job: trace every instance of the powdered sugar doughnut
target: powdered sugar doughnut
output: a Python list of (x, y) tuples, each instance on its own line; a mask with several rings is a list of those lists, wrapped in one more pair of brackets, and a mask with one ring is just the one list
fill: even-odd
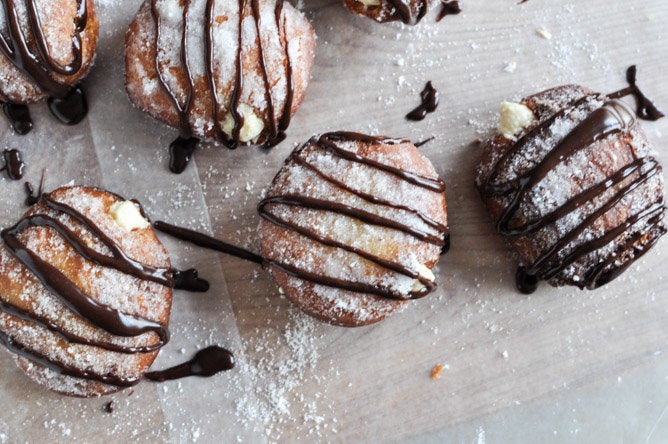
[[(538, 280), (545, 280), (555, 286), (574, 285), (582, 288), (595, 289), (613, 280), (632, 263), (650, 249), (665, 232), (662, 169), (652, 152), (635, 112), (618, 98), (621, 94), (604, 96), (573, 85), (554, 88), (524, 99), (519, 104), (505, 103), (502, 107), (501, 133), (486, 143), (476, 174), (476, 185), (499, 231), (518, 256), (520, 264), (517, 275), (518, 288), (526, 293), (534, 291)], [(640, 93), (634, 83), (625, 94)]]
[(180, 129), (181, 138), (215, 139), (231, 148), (241, 145), (263, 144), (273, 146), (281, 141), (292, 117), (303, 100), (313, 64), (315, 47), (315, 37), (312, 27), (302, 14), (283, 0), (182, 1), (178, 0), (147, 0), (141, 7), (126, 35), (126, 86), (130, 99), (137, 107), (169, 125)]
[(101, 190), (81, 187), (58, 188), (42, 197), (15, 226), (2, 231), (3, 243), (0, 247), (0, 340), (16, 357), (20, 368), (32, 379), (54, 391), (75, 396), (97, 396), (114, 392), (139, 382), (157, 355), (159, 349), (167, 340), (167, 327), (171, 305), (173, 279), (169, 257), (136, 203)]
[(259, 209), (262, 218), (259, 229), (265, 266), (287, 297), (309, 314), (336, 325), (359, 326), (377, 322), (406, 304), (407, 300), (425, 296), (435, 288), (433, 269), (448, 241), (447, 219), (444, 186), (430, 162), (409, 141), (339, 132), (325, 134), (310, 141), (294, 151), (276, 177)]

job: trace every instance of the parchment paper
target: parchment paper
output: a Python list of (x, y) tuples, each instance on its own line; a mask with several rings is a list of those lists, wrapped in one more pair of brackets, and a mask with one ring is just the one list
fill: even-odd
[[(618, 281), (595, 292), (542, 287), (532, 296), (519, 295), (513, 287), (514, 262), (493, 229), (473, 188), (473, 167), (479, 153), (473, 140), (486, 137), (495, 126), (498, 103), (563, 83), (580, 83), (607, 93), (622, 88), (627, 65), (639, 64), (639, 85), (665, 110), (668, 106), (666, 82), (668, 3), (660, 0), (640, 0), (633, 2), (531, 0), (523, 6), (512, 0), (462, 0), (463, 14), (434, 23), (435, 10), (419, 26), (383, 25), (348, 14), (337, 0), (316, 0), (299, 2), (319, 35), (316, 65), (307, 97), (288, 131), (288, 139), (270, 152), (241, 148), (235, 151), (212, 145), (201, 148), (184, 174), (177, 176), (167, 170), (167, 146), (177, 133), (131, 107), (123, 87), (123, 45), (125, 30), (141, 2), (137, 0), (105, 0), (97, 2), (101, 25), (97, 62), (85, 84), (92, 111), (81, 125), (66, 128), (53, 120), (43, 105), (31, 106), (36, 128), (27, 137), (15, 136), (0, 119), (1, 148), (20, 148), (28, 167), (26, 179), (37, 185), (42, 168), (46, 168), (46, 190), (69, 183), (100, 186), (142, 202), (152, 217), (202, 230), (241, 245), (257, 249), (255, 204), (292, 148), (317, 133), (342, 129), (409, 137), (417, 141), (433, 135), (438, 138), (422, 148), (446, 182), (453, 249), (439, 264), (437, 292), (375, 326), (352, 330), (329, 326), (310, 319), (290, 306), (259, 267), (162, 237), (177, 267), (196, 267), (212, 284), (208, 294), (175, 293), (170, 340), (153, 366), (160, 369), (187, 359), (199, 348), (216, 343), (235, 351), (238, 364), (235, 370), (207, 379), (192, 378), (163, 384), (145, 383), (104, 399), (73, 399), (49, 393), (23, 376), (5, 351), (0, 352), (0, 442), (358, 442), (665, 442), (668, 438), (668, 360), (664, 353), (668, 327), (665, 238)], [(24, 213), (22, 183), (8, 181), (0, 178), (0, 226), (10, 226)], [(418, 93), (429, 79), (441, 93), (441, 107), (423, 122), (409, 123), (402, 117), (419, 103)], [(668, 119), (644, 125), (663, 162), (668, 161), (665, 136)], [(429, 378), (436, 364), (445, 366), (439, 380)], [(549, 32), (550, 40), (536, 34), (539, 27)], [(112, 399), (112, 414), (102, 408)]]

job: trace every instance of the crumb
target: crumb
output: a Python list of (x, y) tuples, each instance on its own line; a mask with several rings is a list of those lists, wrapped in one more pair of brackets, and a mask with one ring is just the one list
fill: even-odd
[(431, 379), (433, 380), (437, 380), (441, 377), (443, 369), (444, 368), (442, 364), (438, 364), (432, 369), (431, 374)]
[(542, 38), (547, 40), (551, 40), (552, 38), (552, 34), (546, 29), (541, 27), (536, 29), (536, 33)]

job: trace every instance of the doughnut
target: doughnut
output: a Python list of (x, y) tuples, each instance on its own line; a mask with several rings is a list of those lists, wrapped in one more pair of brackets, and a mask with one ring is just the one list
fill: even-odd
[(0, 12), (0, 23), (2, 27), (0, 34), (0, 100), (4, 112), (16, 133), (25, 134), (32, 129), (32, 123), (27, 105), (48, 99), (50, 109), (54, 116), (65, 124), (75, 124), (84, 118), (87, 112), (87, 104), (84, 93), (78, 84), (88, 73), (92, 65), (96, 49), (99, 25), (93, 0), (30, 0), (24, 1), (4, 0)]
[[(638, 121), (638, 116), (647, 119), (659, 118), (662, 114), (635, 87), (635, 66), (627, 74), (631, 87), (606, 96), (576, 85), (560, 86), (525, 98), (519, 103), (503, 102), (499, 133), (485, 144), (476, 171), (476, 186), (497, 230), (514, 252), (519, 262), (516, 279), (518, 289), (526, 294), (535, 291), (539, 280), (544, 280), (554, 286), (572, 285), (584, 289), (596, 289), (612, 281), (652, 247), (665, 232), (662, 168)], [(635, 94), (639, 111), (634, 111), (620, 96)]]
[(315, 137), (292, 153), (274, 179), (265, 197), (257, 207), (262, 218), (259, 227), (263, 264), (286, 297), (307, 313), (332, 324), (352, 327), (375, 323), (406, 305), (408, 300), (424, 297), (435, 289), (435, 277), (432, 271), (449, 242), (444, 184), (429, 161), (410, 141), (345, 132), (334, 132)]
[(84, 397), (105, 395), (138, 383), (168, 339), (168, 327), (175, 273), (171, 268), (169, 255), (158, 239), (138, 204), (99, 189), (75, 186), (60, 188), (41, 196), (17, 224), (2, 231), (0, 249), (0, 342), (13, 354), (19, 367), (28, 377), (51, 390), (67, 395)]
[(126, 87), (130, 100), (136, 107), (157, 119), (179, 130), (180, 135), (170, 148), (172, 159), (171, 169), (175, 172), (182, 171), (200, 139), (217, 141), (230, 148), (246, 145), (274, 146), (283, 140), (291, 119), (304, 99), (314, 60), (315, 34), (310, 24), (300, 12), (283, 0), (192, 1), (166, 0), (147, 0), (141, 6), (126, 35)]

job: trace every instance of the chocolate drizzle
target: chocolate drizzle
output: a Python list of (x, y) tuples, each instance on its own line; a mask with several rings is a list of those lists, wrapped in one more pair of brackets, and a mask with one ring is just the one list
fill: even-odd
[(233, 354), (229, 351), (218, 346), (210, 346), (196, 353), (193, 359), (189, 361), (173, 367), (160, 371), (153, 371), (145, 374), (144, 378), (157, 382), (161, 382), (193, 376), (208, 377), (227, 370), (234, 368), (235, 362)]
[(665, 116), (654, 104), (648, 97), (644, 95), (636, 83), (637, 77), (637, 69), (636, 65), (632, 65), (627, 69), (626, 78), (629, 85), (630, 86), (607, 96), (611, 99), (620, 98), (629, 95), (633, 95), (636, 101), (637, 105), (636, 113), (639, 118), (650, 121), (655, 121)]
[[(295, 151), (288, 160), (313, 171), (323, 179), (371, 203), (382, 205), (409, 213), (417, 217), (429, 227), (429, 231), (424, 231), (406, 224), (337, 202), (298, 195), (269, 196), (259, 203), (258, 208), (261, 217), (276, 225), (292, 230), (324, 245), (342, 249), (356, 254), (387, 269), (417, 280), (422, 284), (422, 289), (411, 292), (408, 298), (420, 298), (435, 290), (436, 284), (422, 275), (417, 271), (398, 262), (387, 260), (358, 248), (319, 234), (314, 230), (291, 222), (272, 212), (271, 208), (277, 205), (294, 206), (332, 212), (356, 219), (365, 223), (398, 230), (420, 240), (437, 246), (446, 251), (449, 245), (449, 238), (447, 226), (414, 209), (402, 205), (394, 204), (382, 198), (354, 190), (342, 182), (326, 174), (310, 163), (301, 155), (307, 144), (302, 149)], [(392, 299), (406, 299), (407, 297), (390, 289), (368, 284), (325, 276), (295, 267), (287, 263), (271, 260), (246, 250), (194, 231), (157, 221), (154, 225), (156, 229), (191, 243), (238, 257), (261, 265), (265, 268), (273, 267), (283, 272), (310, 282), (350, 291), (373, 294)], [(396, 144), (408, 142), (403, 140), (369, 136), (351, 132), (337, 132), (325, 134), (311, 141), (318, 149), (330, 152), (334, 156), (358, 163), (383, 171), (411, 184), (435, 192), (443, 192), (446, 186), (439, 178), (427, 177), (408, 172), (370, 159), (340, 147), (336, 142), (347, 141), (358, 141), (375, 144)]]
[[(239, 7), (234, 81), (228, 104), (220, 96), (217, 84), (216, 63), (214, 51), (219, 50), (214, 41), (214, 35), (217, 22), (214, 14), (215, 0), (207, 0), (204, 35), (205, 45), (205, 73), (211, 96), (212, 106), (212, 118), (215, 128), (215, 139), (230, 149), (236, 149), (241, 143), (241, 131), (244, 124), (244, 116), (240, 108), (242, 96), (244, 74), (242, 61), (244, 48), (243, 29), (243, 21), (248, 15), (254, 20), (260, 57), (260, 67), (264, 88), (262, 92), (267, 104), (268, 123), (266, 133), (259, 137), (265, 139), (264, 147), (269, 148), (275, 146), (285, 139), (285, 133), (290, 123), (294, 98), (294, 88), (293, 69), (289, 52), (286, 19), (283, 12), (284, 0), (275, 0), (274, 18), (285, 56), (286, 81), (283, 108), (277, 119), (276, 99), (272, 93), (272, 83), (269, 75), (265, 49), (263, 45), (263, 26), (261, 21), (260, 0), (237, 0)], [(188, 18), (190, 2), (185, 2), (183, 9), (183, 26), (181, 37), (180, 61), (186, 76), (186, 87), (185, 100), (181, 103), (176, 92), (169, 87), (160, 64), (158, 43), (160, 38), (161, 16), (156, 0), (151, 0), (151, 11), (155, 24), (156, 37), (155, 44), (155, 66), (160, 84), (177, 110), (180, 135), (170, 146), (171, 160), (170, 169), (177, 174), (183, 171), (199, 141), (193, 134), (190, 118), (194, 97), (194, 79), (188, 64), (187, 42), (188, 36)], [(232, 118), (234, 124), (230, 135), (221, 128), (227, 114)]]
[(437, 17), (436, 21), (439, 22), (445, 17), (449, 15), (457, 15), (462, 11), (458, 1), (441, 1), (441, 9)]
[[(89, 219), (68, 205), (58, 202), (48, 194), (40, 196), (39, 201), (51, 210), (70, 217), (79, 223), (112, 253), (108, 256), (102, 254), (86, 245), (79, 236), (55, 217), (38, 213), (26, 216), (15, 225), (1, 232), (1, 236), (8, 251), (26, 267), (44, 286), (50, 292), (72, 311), (96, 326), (114, 335), (125, 337), (137, 336), (149, 332), (155, 332), (159, 339), (156, 344), (136, 347), (85, 338), (64, 330), (54, 323), (35, 313), (27, 313), (7, 303), (1, 303), (0, 309), (4, 312), (43, 327), (72, 343), (96, 346), (108, 350), (124, 353), (143, 353), (157, 350), (168, 341), (168, 332), (166, 327), (159, 323), (123, 313), (108, 306), (100, 304), (86, 294), (60, 271), (25, 246), (18, 237), (21, 232), (30, 227), (48, 227), (55, 231), (85, 259), (105, 267), (109, 267), (141, 279), (171, 286), (174, 282), (171, 270), (153, 268), (137, 262), (128, 257), (112, 239), (105, 234)], [(67, 366), (18, 345), (8, 337), (0, 338), (10, 350), (62, 374), (122, 386), (134, 385), (139, 379), (125, 379), (110, 375), (100, 375)]]
[[(588, 269), (584, 278), (576, 283), (580, 288), (594, 289), (609, 282), (652, 246), (665, 230), (661, 224), (665, 208), (662, 199), (651, 203), (633, 214), (629, 214), (625, 221), (597, 237), (577, 242), (584, 232), (627, 196), (661, 172), (661, 167), (652, 156), (638, 158), (635, 150), (631, 150), (634, 160), (611, 174), (604, 180), (577, 193), (557, 208), (532, 219), (521, 213), (522, 205), (530, 194), (535, 192), (542, 180), (561, 163), (567, 162), (577, 153), (588, 148), (596, 142), (621, 133), (627, 133), (637, 124), (635, 114), (622, 102), (612, 99), (592, 111), (588, 111), (598, 96), (586, 96), (574, 101), (541, 122), (523, 136), (507, 151), (497, 161), (492, 172), (479, 189), (484, 198), (506, 199), (503, 211), (496, 222), (499, 233), (509, 238), (521, 238), (548, 228), (571, 213), (594, 202), (598, 202), (588, 215), (582, 217), (579, 223), (552, 245), (542, 251), (532, 263), (519, 268), (516, 275), (517, 286), (520, 291), (527, 294), (535, 291), (538, 280), (551, 280), (581, 259), (608, 245), (643, 220), (644, 226), (629, 234), (627, 239), (618, 249), (616, 253), (600, 260)], [(588, 116), (577, 125), (536, 164), (528, 170), (505, 182), (499, 182), (498, 178), (512, 159), (521, 154), (526, 144), (545, 133), (558, 120), (579, 109), (588, 112)], [(634, 255), (618, 263), (626, 251), (645, 235), (652, 232), (659, 234), (640, 247), (635, 247)], [(599, 198), (612, 189), (614, 193), (604, 199)], [(516, 222), (521, 217), (522, 223)]]
[(15, 149), (11, 149), (3, 151), (4, 165), (0, 170), (0, 171), (6, 171), (8, 177), (12, 180), (20, 180), (23, 176), (25, 168), (25, 165), (21, 158), (21, 152)]
[[(73, 76), (80, 72), (82, 65), (82, 33), (87, 26), (88, 13), (86, 0), (78, 0), (77, 13), (74, 19), (75, 31), (72, 40), (72, 49), (73, 59), (67, 66), (60, 65), (49, 52), (49, 47), (34, 0), (28, 0), (26, 6), (28, 20), (27, 24), (28, 34), (24, 34), (15, 0), (2, 0), (9, 39), (0, 33), (0, 52), (19, 70), (36, 84), (49, 98), (49, 107), (53, 115), (62, 122), (68, 124), (78, 123), (87, 114), (87, 106), (83, 90), (78, 86), (73, 88), (57, 79), (54, 75)], [(3, 104), (4, 110), (16, 132), (25, 135), (33, 127), (26, 105), (14, 104)]]
[(431, 81), (428, 81), (420, 94), (421, 100), (421, 104), (411, 112), (406, 115), (406, 119), (414, 121), (420, 121), (424, 119), (428, 113), (434, 112), (437, 109), (439, 101), (439, 95), (437, 91), (433, 86)]

